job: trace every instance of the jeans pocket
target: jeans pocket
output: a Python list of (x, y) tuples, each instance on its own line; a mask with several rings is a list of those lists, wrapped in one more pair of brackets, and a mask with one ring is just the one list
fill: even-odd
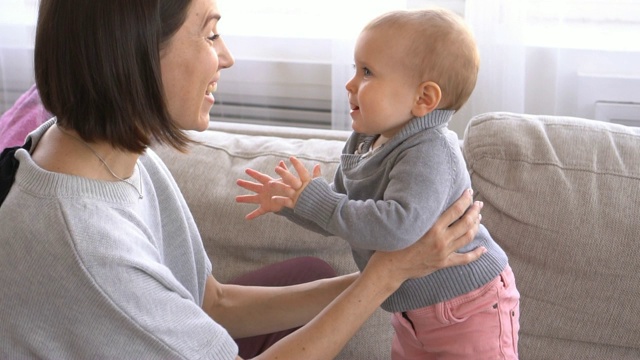
[(498, 299), (498, 290), (497, 288), (500, 283), (498, 277), (481, 288), (455, 299), (452, 301), (445, 302), (452, 322), (462, 322), (474, 315), (485, 312), (495, 313), (497, 311)]

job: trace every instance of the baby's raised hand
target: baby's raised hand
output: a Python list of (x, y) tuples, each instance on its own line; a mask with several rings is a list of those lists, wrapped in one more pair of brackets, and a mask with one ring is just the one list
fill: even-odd
[(309, 173), (303, 163), (295, 157), (293, 156), (289, 158), (298, 176), (289, 171), (285, 163), (281, 161), (276, 168), (276, 173), (281, 176), (281, 182), (289, 187), (279, 195), (274, 195), (272, 200), (282, 205), (290, 208), (294, 208), (298, 198), (304, 189), (312, 179), (321, 176), (321, 171), (320, 167), (317, 163), (313, 169), (313, 178)]
[(276, 196), (285, 194), (286, 190), (293, 191), (289, 186), (280, 181), (282, 179), (276, 179), (250, 168), (245, 170), (248, 175), (258, 182), (253, 182), (241, 179), (237, 179), (237, 185), (255, 193), (248, 195), (238, 195), (235, 200), (240, 203), (247, 203), (258, 204), (258, 208), (246, 215), (245, 218), (249, 220), (253, 219), (270, 212), (279, 212), (284, 207), (281, 203), (272, 199)]

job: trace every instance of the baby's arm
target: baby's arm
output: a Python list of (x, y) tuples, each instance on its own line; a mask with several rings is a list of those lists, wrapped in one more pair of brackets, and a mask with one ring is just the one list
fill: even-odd
[(415, 242), (424, 231), (429, 228), (448, 204), (448, 199), (454, 191), (458, 195), (457, 188), (452, 186), (450, 161), (431, 161), (424, 158), (425, 151), (415, 148), (410, 151), (405, 151), (397, 159), (385, 182), (381, 177), (379, 186), (384, 188), (384, 194), (377, 200), (372, 199), (350, 200), (344, 192), (341, 175), (337, 173), (333, 186), (321, 178), (311, 180), (297, 200), (295, 210), (296, 215), (314, 222), (327, 231), (347, 240), (352, 247), (360, 249), (393, 251), (404, 248)]

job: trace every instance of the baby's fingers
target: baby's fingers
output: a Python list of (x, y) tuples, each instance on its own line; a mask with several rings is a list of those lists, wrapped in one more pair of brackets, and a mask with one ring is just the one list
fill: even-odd
[(260, 200), (258, 195), (239, 195), (235, 198), (237, 203), (252, 203), (257, 204), (261, 201)]
[(279, 164), (278, 162), (278, 167), (279, 167), (285, 170), (288, 170), (288, 167), (287, 167), (285, 162), (282, 160), (280, 160)]
[(245, 189), (253, 192), (258, 193), (262, 190), (264, 185), (259, 183), (251, 182), (246, 180), (240, 179), (238, 179), (236, 183), (239, 186)]
[(280, 205), (285, 206), (283, 207), (293, 208), (295, 204), (294, 203), (291, 198), (284, 196), (273, 196), (272, 199), (273, 202)]
[(263, 184), (264, 184), (274, 179), (268, 175), (265, 174), (250, 168), (247, 168), (245, 171), (246, 174)]
[(274, 196), (281, 196), (290, 197), (294, 195), (295, 191), (292, 187), (285, 183), (278, 181), (270, 181), (266, 186), (268, 187), (269, 193), (273, 195)]
[(256, 218), (264, 214), (265, 212), (260, 209), (262, 208), (258, 208), (245, 216), (246, 221), (247, 220), (251, 220)]
[(277, 167), (275, 170), (277, 174), (281, 177), (282, 182), (290, 187), (297, 189), (301, 187), (302, 185), (300, 178), (299, 178), (286, 169), (281, 167)]
[[(295, 157), (293, 155), (290, 159), (290, 160), (294, 168), (299, 176), (300, 181), (302, 181), (302, 183), (306, 183), (310, 181), (311, 180), (310, 175), (308, 171), (302, 162)], [(296, 189), (300, 187), (295, 187)]]
[(321, 169), (319, 164), (315, 164), (313, 170), (313, 178), (316, 178), (321, 177)]

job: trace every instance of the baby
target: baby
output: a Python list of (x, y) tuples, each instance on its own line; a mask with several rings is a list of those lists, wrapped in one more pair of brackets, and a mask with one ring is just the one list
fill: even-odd
[[(444, 8), (389, 12), (371, 21), (359, 35), (354, 52), (355, 74), (346, 85), (350, 102), (353, 132), (344, 147), (340, 165), (331, 184), (323, 179), (316, 164), (311, 175), (296, 157), (290, 159), (297, 176), (281, 161), (276, 168), (280, 180), (247, 168), (247, 174), (259, 182), (238, 180), (238, 185), (256, 194), (237, 196), (238, 202), (259, 204), (258, 208), (246, 216), (249, 220), (269, 212), (276, 212), (309, 229), (323, 234), (340, 236), (349, 243), (357, 266), (363, 270), (374, 251), (392, 251), (408, 247), (430, 228), (441, 213), (450, 206), (471, 183), (456, 135), (446, 127), (452, 116), (467, 101), (475, 86), (479, 67), (479, 55), (473, 35), (460, 17)], [(383, 309), (392, 313), (392, 322), (395, 332), (392, 347), (392, 359), (518, 359), (519, 295), (506, 254), (493, 240), (485, 227), (481, 225), (476, 238), (462, 253), (477, 247), (486, 247), (486, 253), (478, 260), (467, 265), (440, 270), (425, 277), (409, 280), (381, 305)]]

